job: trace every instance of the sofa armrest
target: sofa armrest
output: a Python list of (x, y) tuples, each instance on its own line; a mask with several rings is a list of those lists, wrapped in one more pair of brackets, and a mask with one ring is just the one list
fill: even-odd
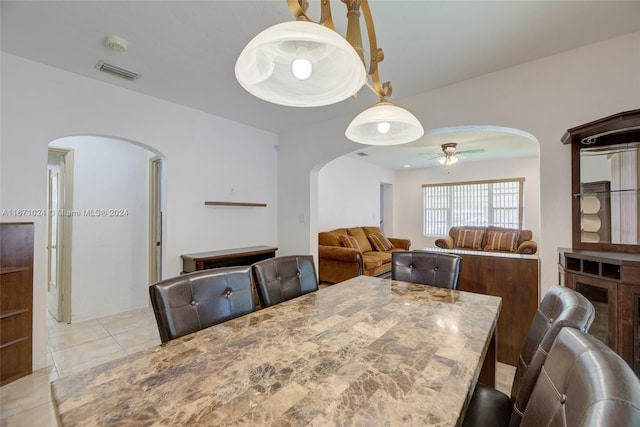
[(326, 245), (318, 245), (318, 256), (319, 278), (321, 282), (338, 283), (363, 274), (364, 270), (364, 265), (362, 253), (357, 249)]
[(454, 249), (454, 242), (452, 237), (448, 236), (446, 237), (439, 238), (435, 240), (435, 246), (440, 248), (447, 249)]
[(392, 238), (388, 238), (388, 240), (392, 243), (394, 248), (409, 250), (411, 243), (412, 242), (408, 239)]
[(527, 240), (529, 241), (525, 241), (519, 245), (516, 252), (520, 254), (535, 254), (537, 251), (537, 244), (536, 242), (532, 240)]
[(343, 247), (323, 245), (318, 245), (318, 254), (319, 258), (323, 258), (346, 262), (362, 262), (362, 253), (356, 249)]

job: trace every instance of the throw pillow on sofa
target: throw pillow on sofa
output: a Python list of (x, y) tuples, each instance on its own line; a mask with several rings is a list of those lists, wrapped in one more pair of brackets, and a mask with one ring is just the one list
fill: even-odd
[(393, 245), (382, 232), (378, 232), (369, 234), (368, 238), (374, 249), (379, 252), (385, 252), (393, 248)]
[(342, 246), (348, 248), (357, 249), (355, 250), (360, 250), (360, 247), (355, 237), (347, 235), (340, 235), (339, 238)]
[(517, 248), (518, 248), (519, 232), (514, 232), (508, 231), (503, 232), (495, 231), (489, 231), (488, 233), (486, 245), (484, 249), (486, 251), (501, 251), (516, 252)]
[(484, 237), (485, 229), (461, 229), (457, 237), (456, 247), (461, 248), (466, 248), (482, 250), (482, 242)]

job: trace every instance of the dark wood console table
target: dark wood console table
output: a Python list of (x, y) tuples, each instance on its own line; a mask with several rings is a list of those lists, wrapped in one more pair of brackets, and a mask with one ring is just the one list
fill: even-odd
[(275, 257), (275, 253), (278, 248), (267, 246), (255, 246), (249, 247), (229, 249), (214, 251), (181, 255), (183, 265), (183, 269), (182, 273), (186, 273), (214, 268), (245, 265), (249, 265), (262, 260)]
[(458, 286), (458, 290), (466, 291), (501, 297), (502, 301), (502, 307), (497, 326), (497, 361), (516, 366), (523, 343), (538, 307), (539, 299), (539, 262), (538, 255), (529, 255), (509, 253), (454, 249), (428, 248), (423, 251), (451, 253), (462, 257), (462, 266)]

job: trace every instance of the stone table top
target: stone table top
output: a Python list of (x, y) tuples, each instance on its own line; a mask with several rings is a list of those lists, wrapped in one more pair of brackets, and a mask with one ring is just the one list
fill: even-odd
[(479, 374), (501, 306), (501, 298), (391, 280), (360, 276), (277, 305), (214, 326), (150, 349), (56, 380), (52, 384), (53, 401), (62, 426), (152, 426), (292, 425), (391, 426), (427, 425), (450, 426), (459, 424)]

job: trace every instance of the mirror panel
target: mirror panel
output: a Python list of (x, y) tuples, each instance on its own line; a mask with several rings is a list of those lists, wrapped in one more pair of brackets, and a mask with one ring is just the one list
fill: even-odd
[(586, 148), (580, 148), (580, 211), (581, 215), (580, 238), (583, 243), (638, 244), (640, 241), (638, 183), (639, 183), (638, 164), (640, 142)]

